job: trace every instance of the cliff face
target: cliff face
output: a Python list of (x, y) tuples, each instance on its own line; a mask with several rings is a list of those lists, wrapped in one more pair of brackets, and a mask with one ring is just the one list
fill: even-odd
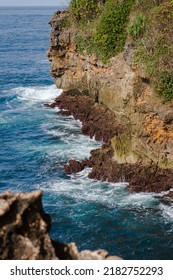
[(162, 104), (160, 98), (156, 96), (150, 84), (149, 77), (140, 69), (135, 68), (132, 63), (133, 47), (133, 43), (127, 42), (125, 51), (115, 57), (106, 65), (103, 64), (94, 57), (86, 55), (80, 55), (77, 49), (74, 38), (75, 30), (69, 27), (65, 28), (60, 28), (60, 21), (67, 16), (66, 12), (61, 13), (57, 12), (53, 17), (50, 23), (52, 27), (51, 36), (51, 42), (48, 56), (51, 62), (51, 73), (55, 78), (55, 82), (57, 86), (65, 91), (77, 89), (82, 92), (88, 93), (90, 97), (97, 102), (104, 104), (108, 108), (115, 113), (116, 117), (126, 122), (129, 132), (125, 135), (124, 140), (128, 141), (130, 148), (126, 154), (116, 149), (119, 139), (115, 137), (112, 142), (114, 150), (114, 159), (120, 163), (134, 163), (142, 159), (143, 163), (152, 161), (163, 168), (173, 168), (173, 106)]
[(62, 88), (66, 91), (74, 90), (78, 90), (83, 94), (87, 94), (96, 102), (102, 104), (113, 112), (116, 118), (121, 123), (127, 127), (122, 134), (111, 138), (111, 147), (113, 150), (112, 160), (118, 164), (140, 164), (144, 166), (150, 166), (155, 164), (156, 168), (167, 169), (173, 169), (173, 106), (162, 104), (160, 98), (154, 92), (150, 83), (150, 79), (143, 70), (133, 65), (133, 52), (134, 54), (133, 42), (128, 39), (126, 43), (126, 47), (124, 52), (112, 58), (108, 64), (103, 64), (93, 56), (83, 55), (79, 54), (75, 42), (75, 32), (74, 27), (62, 28), (60, 23), (68, 14), (65, 12), (57, 12), (52, 18), (50, 22), (52, 28), (51, 35), (51, 41), (48, 56), (51, 63), (51, 73), (55, 80), (57, 87)]

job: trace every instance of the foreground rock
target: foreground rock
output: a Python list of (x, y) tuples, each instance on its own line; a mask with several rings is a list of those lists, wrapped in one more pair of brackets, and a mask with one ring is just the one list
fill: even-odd
[(108, 259), (121, 259), (118, 257), (111, 257), (105, 250), (100, 250), (93, 252), (87, 250), (79, 252), (75, 244), (76, 243), (65, 244), (54, 241), (49, 237), (50, 223), (50, 219), (49, 215), (45, 213), (42, 206), (41, 195), (41, 191), (36, 191), (29, 193), (21, 193), (13, 194), (10, 192), (6, 192), (0, 195), (0, 260), (54, 260), (59, 259), (78, 260), (93, 259), (97, 260)]

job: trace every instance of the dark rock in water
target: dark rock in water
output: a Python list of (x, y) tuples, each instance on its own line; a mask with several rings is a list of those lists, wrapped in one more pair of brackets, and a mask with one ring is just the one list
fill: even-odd
[(169, 201), (173, 201), (173, 191), (170, 191), (169, 193), (163, 196), (163, 199)]
[[(139, 160), (134, 163), (125, 162), (121, 163), (117, 162), (114, 158), (114, 149), (111, 143), (112, 139), (116, 136), (123, 135), (123, 132), (127, 130), (127, 125), (121, 121), (121, 123), (117, 120), (113, 112), (112, 112), (102, 105), (94, 102), (90, 97), (84, 95), (80, 95), (77, 90), (77, 93), (69, 91), (69, 92), (61, 94), (55, 101), (53, 106), (57, 106), (61, 109), (60, 113), (73, 116), (81, 121), (83, 125), (82, 128), (82, 133), (88, 135), (92, 138), (94, 136), (96, 140), (100, 140), (105, 143), (102, 148), (91, 151), (91, 156), (89, 160), (79, 161), (72, 160), (64, 167), (67, 174), (75, 173), (81, 171), (87, 166), (93, 168), (89, 174), (89, 178), (105, 181), (114, 182), (116, 183), (125, 181), (129, 183), (129, 190), (137, 192), (157, 192), (166, 191), (173, 188), (173, 169), (160, 168), (152, 161), (145, 162), (144, 160)], [(123, 153), (128, 146), (130, 139), (125, 142), (126, 148), (121, 139), (119, 146)]]
[(55, 101), (54, 103), (48, 104), (44, 104), (44, 106), (49, 108), (53, 108), (57, 107), (57, 103)]
[(106, 142), (110, 139), (116, 135), (121, 134), (124, 130), (123, 123), (120, 124), (115, 117), (114, 113), (107, 109), (102, 105), (94, 102), (89, 96), (85, 95), (79, 95), (79, 92), (75, 93), (70, 91), (65, 93), (63, 93), (57, 98), (54, 103), (50, 105), (51, 108), (56, 106), (60, 108), (60, 113), (64, 115), (73, 115), (75, 119), (79, 119), (83, 125), (82, 129), (82, 133), (91, 137), (91, 138), (95, 137), (96, 140)]
[(143, 164), (139, 162), (135, 164), (129, 164), (127, 163), (123, 164), (119, 164), (113, 160), (113, 151), (112, 147), (106, 144), (100, 149), (91, 151), (90, 163), (92, 170), (89, 175), (90, 178), (97, 179), (103, 181), (115, 182), (116, 183), (125, 181), (129, 183), (128, 187), (131, 191), (140, 192), (154, 192), (158, 193), (162, 191), (166, 191), (173, 188), (173, 182), (172, 180), (173, 176), (173, 172), (169, 169), (161, 169), (156, 165), (153, 164), (144, 166)]
[[(92, 168), (88, 176), (89, 178), (94, 179), (116, 183), (125, 181), (129, 183), (128, 187), (130, 191), (141, 192), (154, 192), (158, 193), (173, 188), (173, 180), (172, 182), (173, 174), (167, 169), (161, 169), (154, 165), (143, 166), (142, 163), (130, 164), (119, 164), (113, 160), (113, 150), (111, 146), (107, 143), (102, 146), (102, 148), (91, 151), (91, 156), (89, 160), (85, 160), (81, 162), (73, 160), (70, 160), (68, 165), (65, 166), (65, 171), (69, 174), (78, 172), (82, 170), (87, 166)], [(171, 191), (169, 197), (172, 197)]]
[(74, 243), (67, 244), (60, 243), (51, 239), (48, 233), (50, 229), (50, 219), (49, 215), (45, 213), (42, 206), (41, 195), (41, 191), (36, 191), (29, 193), (21, 193), (13, 194), (10, 192), (6, 192), (0, 195), (0, 260), (42, 260), (65, 259), (71, 260), (76, 259), (76, 260), (85, 259), (121, 259), (118, 257), (110, 257), (106, 251), (100, 250), (94, 252), (88, 251), (81, 251), (80, 253)]
[(89, 167), (90, 165), (90, 161), (86, 159), (81, 162), (76, 160), (70, 160), (68, 164), (64, 166), (65, 172), (68, 174), (77, 173), (81, 171), (86, 167)]

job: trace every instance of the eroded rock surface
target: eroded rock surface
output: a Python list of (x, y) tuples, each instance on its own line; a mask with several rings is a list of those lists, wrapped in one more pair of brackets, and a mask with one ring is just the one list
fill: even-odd
[[(118, 181), (122, 179), (129, 180), (130, 188), (136, 191), (157, 191), (172, 189), (173, 167), (173, 125), (172, 118), (173, 106), (169, 104), (162, 104), (160, 98), (154, 92), (150, 79), (142, 67), (137, 67), (133, 62), (134, 44), (128, 37), (124, 52), (119, 54), (111, 59), (109, 63), (105, 65), (92, 55), (87, 55), (84, 50), (83, 54), (79, 53), (75, 41), (76, 27), (70, 26), (62, 29), (61, 21), (68, 16), (67, 12), (57, 12), (52, 18), (50, 22), (52, 29), (50, 47), (48, 53), (49, 60), (51, 61), (51, 73), (55, 78), (55, 82), (57, 86), (70, 93), (68, 97), (63, 95), (53, 106), (60, 106), (62, 114), (71, 114), (76, 118), (80, 119), (83, 123), (82, 132), (97, 140), (101, 140), (108, 144), (110, 148), (104, 148), (96, 152), (98, 156), (91, 156), (90, 167), (92, 163), (92, 171), (90, 175), (93, 178), (114, 181)], [(77, 164), (71, 162), (66, 169), (69, 172), (75, 170)], [(78, 163), (78, 170), (84, 166)]]
[(57, 259), (54, 248), (53, 247), (48, 232), (50, 225), (50, 220), (49, 216), (45, 214), (42, 207), (41, 198), (41, 191), (29, 193), (24, 194), (24, 193), (13, 194), (9, 192), (0, 195), (0, 259)]
[[(157, 192), (166, 191), (173, 188), (173, 173), (172, 169), (165, 168), (161, 168), (152, 161), (148, 162), (144, 162), (142, 158), (136, 162), (133, 159), (134, 155), (131, 152), (130, 134), (128, 136), (128, 124), (124, 122), (120, 122), (109, 109), (108, 109), (103, 105), (96, 103), (94, 103), (90, 97), (77, 94), (78, 95), (72, 94), (71, 91), (64, 93), (58, 97), (50, 107), (55, 107), (57, 106), (61, 109), (59, 113), (68, 115), (72, 115), (83, 123), (82, 132), (92, 138), (93, 136), (97, 140), (103, 141), (104, 143), (100, 149), (92, 150), (90, 158), (82, 161), (70, 160), (64, 167), (67, 174), (77, 173), (88, 167), (93, 168), (89, 174), (89, 178), (105, 181), (114, 182), (116, 183), (125, 181), (129, 183), (129, 190), (137, 192)], [(115, 155), (115, 151), (122, 160), (122, 162), (117, 162)], [(129, 162), (125, 162), (123, 159), (123, 154), (127, 157), (129, 154)], [(130, 156), (131, 158), (131, 164), (130, 161)]]
[(39, 191), (28, 193), (20, 193), (14, 194), (10, 192), (6, 192), (0, 195), (0, 260), (46, 260), (69, 259), (67, 260), (94, 259), (98, 260), (103, 259), (120, 259), (119, 257), (113, 256), (109, 256), (108, 252), (101, 250), (92, 252), (90, 251), (78, 251), (75, 243), (65, 244), (51, 240), (49, 235), (50, 225), (50, 219), (49, 215), (45, 213), (42, 206), (41, 192)]

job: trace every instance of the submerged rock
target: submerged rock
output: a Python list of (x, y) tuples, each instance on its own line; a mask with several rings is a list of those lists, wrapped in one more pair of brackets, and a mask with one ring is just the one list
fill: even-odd
[(121, 259), (118, 257), (111, 257), (105, 250), (99, 250), (94, 252), (88, 251), (79, 251), (74, 243), (67, 244), (67, 245), (51, 239), (49, 235), (50, 225), (50, 216), (44, 212), (42, 205), (42, 196), (41, 191), (35, 191), (30, 193), (20, 193), (14, 194), (10, 192), (6, 192), (0, 195), (0, 260), (49, 260), (66, 259), (71, 260), (90, 259), (94, 259), (98, 260), (103, 259)]

